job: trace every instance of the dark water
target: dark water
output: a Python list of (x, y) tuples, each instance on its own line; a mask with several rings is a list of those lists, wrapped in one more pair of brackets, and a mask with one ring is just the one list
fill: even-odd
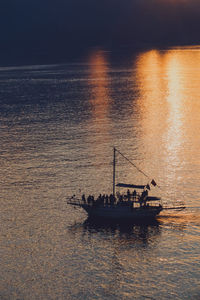
[[(1, 186), (0, 199), (1, 203), (0, 216), (0, 299), (200, 299), (200, 256), (199, 252), (200, 236), (200, 140), (199, 136), (200, 122), (200, 47), (195, 47), (164, 50), (152, 50), (127, 56), (126, 59), (114, 56), (110, 53), (97, 50), (90, 53), (82, 60), (68, 64), (5, 68), (0, 68), (0, 178)], [(187, 207), (185, 211), (177, 213), (163, 213), (154, 224), (124, 226), (120, 225), (95, 224), (87, 221), (85, 212), (66, 206), (66, 196), (84, 193), (89, 194), (110, 193), (112, 189), (112, 149), (114, 145), (159, 184), (160, 189), (154, 189), (153, 193), (162, 196), (164, 202), (169, 204), (184, 201)], [(146, 184), (149, 179), (139, 174), (118, 157), (117, 177), (122, 181)]]

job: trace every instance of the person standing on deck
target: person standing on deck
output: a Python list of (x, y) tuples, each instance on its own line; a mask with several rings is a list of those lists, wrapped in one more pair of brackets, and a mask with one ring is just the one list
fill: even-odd
[(82, 198), (83, 203), (86, 203), (85, 193), (84, 195), (83, 193)]

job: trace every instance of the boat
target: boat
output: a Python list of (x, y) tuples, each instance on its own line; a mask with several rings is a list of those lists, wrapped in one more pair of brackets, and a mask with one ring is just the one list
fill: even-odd
[[(87, 198), (84, 193), (80, 199), (74, 195), (67, 199), (67, 203), (76, 207), (80, 207), (86, 211), (89, 218), (100, 220), (121, 221), (125, 221), (127, 222), (132, 221), (143, 220), (145, 221), (155, 219), (160, 213), (164, 209), (184, 209), (185, 207), (168, 208), (164, 208), (162, 202), (162, 198), (148, 195), (152, 188), (158, 186), (154, 179), (150, 179), (146, 185), (131, 184), (123, 183), (116, 183), (116, 152), (120, 155), (136, 168), (140, 172), (144, 174), (149, 180), (149, 177), (142, 171), (131, 161), (123, 154), (119, 150), (114, 147), (113, 150), (113, 188), (112, 194), (108, 195), (99, 195), (96, 199), (90, 195)], [(122, 193), (116, 193), (116, 187), (126, 189), (126, 192)]]

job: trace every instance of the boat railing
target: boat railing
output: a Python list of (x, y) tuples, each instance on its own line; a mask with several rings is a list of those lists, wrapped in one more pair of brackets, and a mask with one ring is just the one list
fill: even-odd
[(115, 201), (109, 202), (95, 200), (93, 201), (86, 201), (88, 200), (83, 201), (83, 200), (84, 199), (73, 196), (67, 198), (67, 204), (68, 204), (76, 206), (82, 206), (84, 205), (94, 207), (102, 206), (105, 207), (112, 206), (110, 207), (128, 206), (136, 208), (138, 207), (138, 208), (142, 206), (147, 207), (158, 207), (160, 206), (160, 202), (159, 201), (155, 201), (151, 202), (151, 201), (144, 203), (143, 201), (139, 201), (139, 198), (137, 197), (130, 199), (129, 200), (126, 198), (121, 201), (119, 199), (115, 199)]
[(82, 200), (80, 200), (80, 199), (73, 196), (71, 197), (67, 197), (67, 204), (76, 205), (80, 206), (81, 205), (83, 204)]

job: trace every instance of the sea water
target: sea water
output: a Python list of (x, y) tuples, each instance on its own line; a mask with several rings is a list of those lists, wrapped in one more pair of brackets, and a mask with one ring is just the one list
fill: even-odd
[[(101, 49), (93, 49), (83, 57), (68, 63), (0, 68), (0, 229), (0, 299), (187, 299), (200, 299), (200, 187), (200, 136), (200, 46), (168, 49), (153, 49), (130, 54), (108, 52)], [(186, 209), (180, 212), (163, 211), (157, 221), (152, 224), (113, 225), (88, 223), (86, 213), (80, 209), (76, 209), (66, 204), (66, 197), (74, 195), (79, 196), (84, 193), (88, 195), (108, 194), (112, 193), (112, 165), (113, 145), (119, 150), (143, 171), (145, 176), (117, 155), (116, 181), (125, 183), (148, 184), (153, 178), (158, 185), (151, 188), (151, 194), (162, 197), (164, 205), (170, 206), (185, 203)]]

